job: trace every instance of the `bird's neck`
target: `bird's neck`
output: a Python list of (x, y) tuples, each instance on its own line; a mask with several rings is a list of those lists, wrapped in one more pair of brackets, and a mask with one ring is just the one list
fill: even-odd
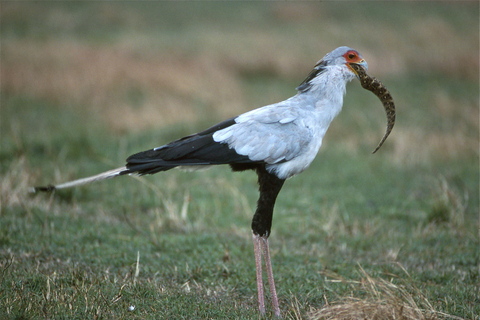
[(346, 66), (329, 66), (327, 70), (311, 80), (311, 86), (309, 90), (304, 93), (312, 95), (317, 100), (327, 100), (334, 104), (342, 104), (344, 95), (346, 90), (346, 83), (355, 78), (354, 74), (348, 70)]
[(347, 82), (348, 82), (355, 78), (354, 74), (345, 67), (336, 66), (332, 66), (310, 81), (310, 86), (308, 89), (298, 93), (295, 97), (297, 99), (303, 100), (304, 104), (315, 108), (315, 110), (323, 117), (322, 122), (331, 122), (336, 115), (341, 111), (343, 103), (343, 98), (345, 94)]

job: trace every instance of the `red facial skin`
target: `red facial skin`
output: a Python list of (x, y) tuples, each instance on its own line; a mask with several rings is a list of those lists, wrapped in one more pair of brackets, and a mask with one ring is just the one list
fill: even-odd
[(354, 70), (350, 67), (350, 63), (362, 63), (365, 61), (357, 51), (353, 50), (348, 50), (343, 56), (347, 62), (346, 65), (356, 74), (357, 74), (355, 70)]

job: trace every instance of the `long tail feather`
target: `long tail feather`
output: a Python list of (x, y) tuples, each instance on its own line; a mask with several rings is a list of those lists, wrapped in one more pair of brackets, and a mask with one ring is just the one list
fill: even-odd
[(67, 182), (61, 184), (35, 187), (30, 188), (29, 193), (43, 192), (51, 192), (57, 189), (69, 188), (94, 182), (109, 179), (121, 175), (131, 173), (125, 166), (115, 169), (111, 170), (92, 176)]

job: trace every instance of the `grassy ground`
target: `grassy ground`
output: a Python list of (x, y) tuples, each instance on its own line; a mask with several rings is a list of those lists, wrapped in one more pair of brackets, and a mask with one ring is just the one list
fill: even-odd
[(478, 2), (438, 3), (200, 3), (1, 3), (0, 296), (0, 318), (97, 319), (175, 319), (258, 318), (250, 223), (257, 195), (254, 173), (233, 174), (225, 166), (193, 173), (173, 170), (153, 177), (119, 179), (49, 195), (29, 196), (28, 186), (65, 181), (121, 166), (126, 156), (202, 129), (222, 119), (290, 96), (318, 59), (337, 46), (348, 45), (358, 49), (369, 62), (369, 73), (384, 81), (397, 103), (398, 120), (394, 131), (377, 155), (370, 154), (383, 134), (385, 119), (379, 100), (354, 81), (348, 88), (343, 111), (331, 126), (319, 156), (306, 173), (287, 182), (278, 199), (270, 242), (279, 298), (285, 319), (426, 319), (449, 318), (480, 319), (479, 272), (479, 64)]

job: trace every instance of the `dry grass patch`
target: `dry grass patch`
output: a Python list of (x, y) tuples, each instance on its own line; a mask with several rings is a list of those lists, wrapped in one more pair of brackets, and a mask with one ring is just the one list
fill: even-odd
[(45, 198), (35, 197), (29, 198), (27, 190), (33, 185), (34, 175), (28, 166), (28, 165), (24, 158), (20, 158), (15, 162), (13, 163), (5, 174), (1, 177), (0, 188), (0, 218), (2, 215), (2, 211), (7, 208), (12, 207), (22, 207), (26, 212), (31, 213), (32, 208), (42, 208), (49, 211), (51, 208), (53, 198)]
[(465, 216), (468, 205), (469, 194), (467, 189), (461, 190), (449, 183), (445, 177), (441, 176), (434, 184), (434, 188), (432, 191), (434, 199), (431, 210), (427, 217), (429, 222), (438, 223), (444, 223), (448, 224), (451, 230), (462, 230), (465, 226)]
[[(346, 280), (339, 278), (326, 281), (348, 283), (353, 289), (351, 296), (339, 297), (335, 300), (331, 302), (325, 299), (326, 303), (324, 307), (320, 309), (311, 311), (308, 318), (312, 320), (363, 320), (367, 319), (374, 320), (426, 320), (449, 319), (462, 319), (441, 312), (435, 311), (432, 305), (427, 298), (419, 289), (405, 281), (399, 281), (404, 284), (396, 284), (392, 281), (372, 278), (367, 272), (360, 267), (360, 271), (361, 277), (360, 281)], [(395, 282), (404, 278), (410, 279), (405, 270), (405, 276), (395, 279)]]
[(63, 107), (72, 106), (79, 108), (79, 112), (100, 115), (112, 130), (137, 130), (179, 122), (191, 122), (197, 120), (198, 114), (191, 112), (192, 107), (200, 107), (202, 111), (222, 116), (231, 115), (242, 103), (242, 98), (239, 80), (213, 56), (203, 56), (193, 59), (180, 54), (163, 53), (153, 57), (145, 57), (137, 49), (119, 46), (101, 47), (76, 42), (60, 41), (37, 42), (28, 40), (8, 42), (3, 49), (2, 90), (11, 94), (28, 94), (36, 98), (51, 101)]

